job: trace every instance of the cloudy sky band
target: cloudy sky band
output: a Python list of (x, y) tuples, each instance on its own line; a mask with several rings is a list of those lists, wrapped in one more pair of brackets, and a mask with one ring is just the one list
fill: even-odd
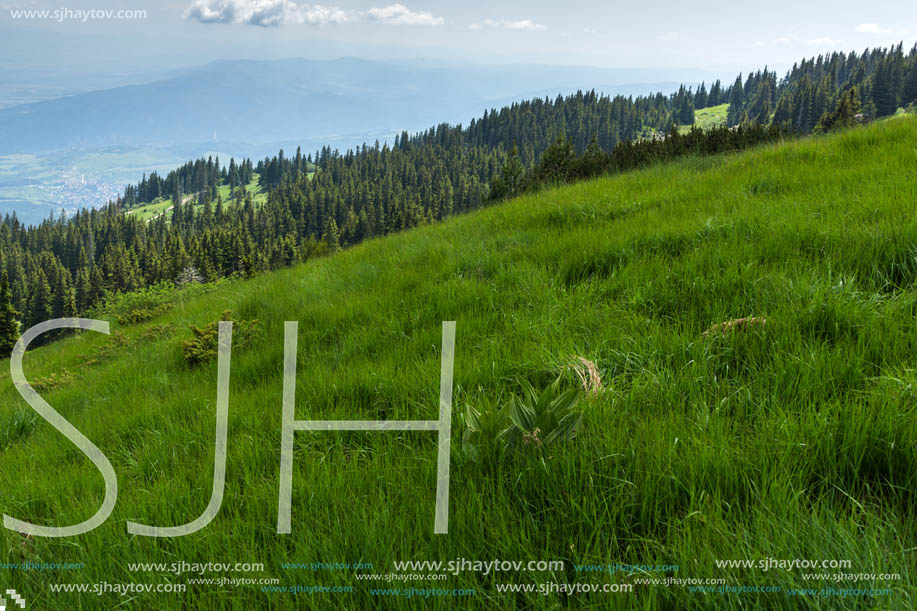
[[(413, 10), (400, 3), (362, 10), (347, 9), (336, 6), (319, 4), (298, 4), (292, 0), (193, 0), (183, 14), (185, 19), (206, 24), (241, 24), (265, 27), (292, 25), (311, 25), (315, 26), (334, 25), (363, 22), (408, 26), (435, 27), (445, 25), (446, 19), (429, 11)], [(548, 30), (547, 26), (535, 22), (530, 19), (506, 20), (485, 19), (468, 26), (472, 30), (496, 29), (538, 32)]]

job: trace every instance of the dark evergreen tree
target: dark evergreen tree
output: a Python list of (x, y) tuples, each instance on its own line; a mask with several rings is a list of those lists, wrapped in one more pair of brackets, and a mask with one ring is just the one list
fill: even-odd
[(518, 147), (514, 145), (512, 150), (505, 160), (499, 175), (495, 177), (491, 184), (491, 194), (493, 198), (501, 199), (512, 196), (525, 190), (525, 168), (520, 159)]
[(332, 215), (328, 215), (326, 218), (324, 230), (322, 234), (322, 240), (331, 251), (335, 251), (340, 250), (339, 230), (336, 221)]
[(873, 103), (879, 116), (886, 116), (894, 113), (897, 107), (896, 99), (894, 91), (894, 85), (890, 77), (891, 67), (887, 61), (883, 61), (881, 65), (874, 75), (871, 95)]
[(18, 318), (20, 314), (13, 306), (8, 273), (4, 270), (0, 279), (0, 357), (8, 357), (19, 338), (20, 334), (20, 324)]
[(744, 110), (745, 100), (744, 88), (742, 82), (741, 73), (731, 88), (731, 92), (729, 100), (729, 106), (727, 114), (727, 125), (731, 126), (739, 124)]
[(38, 268), (29, 283), (31, 291), (31, 301), (29, 305), (28, 320), (28, 327), (53, 319), (53, 300), (51, 291), (46, 274), (43, 269)]
[(915, 55), (912, 61), (902, 88), (902, 104), (904, 105), (917, 104), (917, 55)]
[(700, 86), (695, 94), (694, 99), (694, 109), (702, 109), (708, 107), (708, 93), (706, 89), (705, 83), (702, 82)]
[(840, 128), (854, 126), (861, 109), (860, 101), (856, 87), (850, 87), (841, 97), (834, 111), (826, 112), (819, 121), (815, 129), (816, 132), (825, 132)]
[(707, 101), (708, 106), (716, 106), (726, 102), (721, 82), (718, 78), (711, 87)]

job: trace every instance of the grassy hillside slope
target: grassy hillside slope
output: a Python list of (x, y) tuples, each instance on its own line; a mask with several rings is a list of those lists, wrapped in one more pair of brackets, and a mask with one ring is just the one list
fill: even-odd
[[(166, 212), (170, 211), (174, 207), (174, 202), (172, 198), (158, 198), (154, 202), (143, 204), (127, 210), (125, 214), (135, 215), (142, 220), (151, 220)], [(259, 182), (259, 177), (256, 172), (251, 182), (245, 186), (246, 191), (252, 194), (254, 206), (260, 205), (267, 200), (267, 193), (262, 191)], [(218, 196), (222, 198), (227, 205), (232, 205), (230, 185), (223, 185), (218, 188)], [(192, 196), (184, 196), (182, 201), (185, 202)], [(202, 208), (204, 205), (200, 204), (194, 208)]]
[[(709, 130), (726, 124), (729, 104), (722, 104), (716, 106), (699, 109), (695, 111), (695, 120), (694, 124), (701, 129)], [(684, 133), (689, 132), (692, 126), (689, 125), (685, 126), (679, 126), (679, 132)]]
[[(83, 570), (2, 571), (4, 582), (40, 609), (187, 608), (481, 608), (743, 609), (748, 608), (907, 608), (917, 596), (917, 396), (917, 121), (903, 117), (839, 135), (809, 139), (721, 158), (690, 159), (634, 173), (541, 192), (447, 222), (368, 242), (342, 253), (248, 281), (225, 282), (148, 323), (68, 339), (25, 354), (25, 373), (43, 396), (107, 455), (119, 477), (118, 505), (104, 526), (75, 538), (28, 540), (5, 528), (0, 535), (1, 562), (84, 562)], [(4, 514), (52, 526), (79, 523), (95, 513), (105, 493), (101, 475), (78, 450), (32, 411), (16, 393), (5, 365), (0, 378), (0, 476)], [(522, 447), (499, 461), (472, 461), (462, 452), (460, 411), (487, 395), (516, 390), (514, 375), (546, 385), (572, 354), (597, 362), (607, 391), (587, 404), (582, 432), (543, 455)], [(426, 432), (296, 432), (291, 535), (276, 535), (281, 419), (283, 324), (299, 320), (297, 419), (436, 419), (438, 399), (441, 320), (457, 320), (450, 526), (448, 535), (433, 535), (437, 435)], [(220, 513), (204, 531), (172, 540), (131, 537), (124, 521), (164, 526), (188, 523), (205, 510), (212, 486), (216, 361), (190, 368), (181, 356), (189, 325), (217, 320), (225, 309), (236, 319), (259, 319), (260, 339), (232, 352), (226, 492)], [(187, 594), (80, 595), (49, 592), (48, 583), (183, 582), (194, 576), (129, 570), (130, 562), (264, 562), (264, 573), (207, 574), (203, 577), (278, 577), (282, 586), (351, 586), (348, 593), (265, 594), (259, 586), (190, 586)], [(450, 575), (445, 581), (396, 583), (355, 581), (354, 571), (283, 569), (282, 562), (373, 563), (372, 573), (390, 573), (393, 560), (455, 560), (565, 560), (565, 571)], [(803, 570), (717, 568), (716, 559), (849, 559), (848, 573), (899, 573), (900, 580), (858, 582), (857, 587), (891, 588), (891, 596), (792, 596), (787, 588), (856, 587), (848, 581), (803, 580)], [(635, 586), (633, 593), (557, 595), (496, 593), (501, 583), (633, 583), (636, 577), (725, 579), (728, 586), (780, 586), (775, 593), (700, 594), (679, 586)], [(462, 598), (372, 597), (369, 588), (475, 588), (476, 595)], [(680, 565), (666, 574), (577, 572), (573, 565), (615, 563)], [(766, 317), (766, 325), (705, 336), (710, 325), (745, 316)]]

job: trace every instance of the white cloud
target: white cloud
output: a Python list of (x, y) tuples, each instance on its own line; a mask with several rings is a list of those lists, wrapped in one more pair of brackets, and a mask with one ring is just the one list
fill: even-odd
[(194, 20), (204, 23), (242, 23), (266, 27), (291, 23), (300, 22), (299, 7), (290, 0), (193, 0), (185, 12), (185, 19)]
[[(907, 29), (901, 29), (887, 28), (883, 27), (879, 24), (873, 23), (864, 23), (857, 26), (856, 30), (858, 33), (872, 35), (874, 41), (883, 40), (882, 44), (893, 45), (904, 39), (910, 39), (912, 36), (911, 31)], [(883, 39), (875, 38), (879, 36)]]
[(505, 29), (514, 30), (543, 31), (547, 30), (547, 27), (541, 24), (535, 23), (527, 19), (526, 20), (516, 21), (503, 21), (501, 26)]
[(548, 29), (547, 26), (536, 23), (529, 19), (515, 21), (486, 19), (481, 23), (474, 23), (469, 26), (469, 29), (478, 31), (484, 28), (528, 31), (544, 31)]
[(352, 13), (336, 7), (331, 6), (314, 5), (302, 7), (299, 13), (303, 20), (298, 23), (307, 23), (311, 25), (322, 25), (331, 23), (338, 24), (346, 23), (357, 20)]
[(422, 11), (418, 12), (411, 11), (403, 5), (397, 3), (381, 8), (372, 8), (367, 13), (370, 19), (382, 22), (387, 24), (404, 25), (437, 26), (444, 24), (445, 20), (441, 17), (437, 17), (430, 13)]
[(428, 12), (415, 12), (400, 4), (394, 4), (380, 8), (372, 8), (364, 13), (320, 4), (308, 4), (298, 5), (292, 0), (193, 0), (184, 13), (185, 19), (198, 21), (202, 23), (225, 23), (255, 25), (265, 27), (285, 25), (315, 25), (344, 24), (366, 20), (393, 25), (416, 25), (437, 26), (444, 24), (444, 19), (434, 16)]
[(890, 30), (881, 28), (878, 24), (872, 23), (864, 23), (857, 26), (856, 31), (860, 33), (883, 34), (892, 32)]

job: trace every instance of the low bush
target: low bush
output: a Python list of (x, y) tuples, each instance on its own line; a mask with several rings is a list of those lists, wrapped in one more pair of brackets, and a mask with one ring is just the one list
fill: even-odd
[[(190, 365), (195, 365), (214, 358), (218, 353), (219, 321), (230, 321), (231, 311), (227, 310), (222, 313), (220, 320), (209, 323), (203, 328), (193, 325), (189, 325), (193, 334), (192, 338), (183, 342), (183, 356)], [(232, 338), (234, 347), (249, 345), (257, 334), (258, 320), (240, 320), (233, 322), (233, 329)]]

